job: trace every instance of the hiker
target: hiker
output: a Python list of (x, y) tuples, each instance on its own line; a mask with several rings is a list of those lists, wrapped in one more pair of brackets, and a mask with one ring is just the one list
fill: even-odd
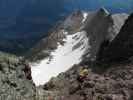
[(28, 61), (21, 57), (20, 56), (19, 61), (20, 61), (22, 65), (24, 65), (23, 71), (24, 71), (26, 78), (26, 79), (31, 80), (32, 80), (31, 71), (31, 67)]
[(81, 68), (79, 72), (79, 74), (77, 78), (77, 80), (81, 83), (83, 83), (85, 79), (86, 79), (89, 72), (90, 71), (86, 68)]
[(23, 64), (25, 65), (24, 71), (27, 79), (30, 80), (32, 79), (31, 73), (31, 69), (29, 64), (27, 63)]

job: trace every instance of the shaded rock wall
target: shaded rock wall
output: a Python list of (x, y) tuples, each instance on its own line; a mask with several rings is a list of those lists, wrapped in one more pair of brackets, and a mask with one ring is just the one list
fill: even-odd
[(131, 57), (133, 56), (133, 51), (132, 46), (133, 48), (133, 15), (132, 13), (126, 21), (124, 25), (121, 29), (119, 33), (114, 40), (110, 43), (108, 47), (104, 48), (106, 49), (101, 51), (103, 52), (98, 54), (98, 58), (96, 58), (100, 61), (105, 62), (118, 62), (122, 61), (127, 60)]

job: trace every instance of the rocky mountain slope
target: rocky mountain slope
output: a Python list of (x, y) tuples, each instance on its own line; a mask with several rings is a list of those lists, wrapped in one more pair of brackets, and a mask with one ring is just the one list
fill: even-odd
[(27, 62), (22, 59), (10, 54), (7, 54), (0, 52), (0, 100), (49, 100), (49, 95), (53, 94), (52, 95), (57, 97), (58, 93), (57, 91), (51, 91), (43, 90), (43, 88), (37, 87), (35, 87), (35, 85), (32, 80), (31, 76), (31, 72), (30, 67), (29, 67)]
[[(33, 79), (37, 86), (38, 85), (42, 85), (49, 80), (52, 76), (56, 76), (61, 72), (63, 72), (67, 70), (73, 66), (74, 64), (78, 64), (83, 61), (84, 63), (90, 61), (94, 61), (102, 43), (107, 40), (109, 42), (113, 40), (113, 39), (118, 33), (125, 20), (128, 16), (127, 14), (119, 14), (113, 15), (108, 12), (105, 8), (102, 8), (97, 11), (93, 12), (88, 12), (76, 11), (74, 12), (69, 16), (59, 25), (57, 25), (51, 34), (46, 38), (45, 38), (38, 43), (38, 45), (33, 48), (32, 48), (27, 57), (28, 58), (33, 61), (31, 64), (32, 75)], [(119, 18), (119, 21), (115, 20)], [(46, 72), (48, 73), (44, 73), (44, 69)]]
[(32, 98), (35, 98), (35, 93), (36, 95), (35, 90), (36, 90), (32, 80), (29, 75), (30, 75), (30, 68), (27, 68), (26, 64), (20, 60), (16, 57), (8, 54), (0, 53), (0, 100), (35, 100)]
[[(130, 15), (130, 16), (126, 21), (120, 32), (118, 34), (115, 39), (111, 41), (105, 50), (110, 50), (110, 52), (105, 52), (102, 54), (108, 54), (112, 51), (113, 53), (107, 57), (99, 54), (98, 55), (106, 61), (106, 58), (108, 62), (101, 62), (103, 61), (98, 59), (98, 60), (91, 62), (85, 63), (83, 62), (77, 65), (75, 65), (67, 71), (57, 76), (59, 77), (52, 78), (49, 82), (41, 87), (45, 89), (43, 90), (56, 91), (60, 91), (58, 95), (54, 96), (50, 95), (52, 99), (54, 99), (59, 98), (56, 100), (132, 100), (133, 98), (133, 90), (132, 86), (133, 86), (132, 80), (133, 76), (133, 64), (131, 59), (127, 61), (127, 59), (122, 59), (122, 62), (118, 62), (118, 59), (113, 59), (111, 58), (113, 57), (111, 56), (118, 58), (119, 56), (119, 61), (121, 61), (120, 57), (125, 57), (129, 59), (132, 55), (131, 53), (132, 49), (133, 48), (122, 49), (128, 46), (132, 42), (130, 39), (131, 34), (128, 33), (133, 32), (129, 29), (132, 27), (132, 15)], [(76, 79), (79, 74), (80, 69), (84, 67), (89, 70), (89, 73), (83, 83), (81, 83)], [(121, 46), (121, 50), (117, 51), (117, 46), (121, 44), (118, 43), (120, 43), (125, 46)], [(125, 55), (123, 56), (119, 55), (123, 50), (127, 56)], [(127, 51), (129, 51), (130, 55), (129, 56)], [(119, 54), (115, 54), (116, 51)], [(131, 41), (129, 43), (128, 40), (130, 40)], [(101, 63), (97, 63), (97, 61), (99, 62)], [(112, 64), (112, 60), (113, 60), (113, 63)], [(122, 30), (124, 30), (126, 31), (122, 31)], [(123, 37), (126, 36), (126, 38)]]
[[(53, 97), (51, 93), (51, 98), (56, 99), (58, 96), (59, 95), (60, 97), (61, 98), (56, 100), (131, 100), (133, 99), (132, 96), (133, 91), (132, 86), (133, 85), (132, 80), (133, 74), (133, 70), (132, 68), (133, 64), (129, 63), (131, 64), (121, 64), (109, 65), (105, 67), (102, 67), (105, 65), (97, 65), (93, 64), (85, 65), (76, 65), (68, 71), (64, 73), (61, 73), (58, 77), (54, 78), (51, 79), (48, 83), (41, 87), (45, 89), (43, 90), (52, 91), (60, 91), (58, 95), (54, 96)], [(77, 79), (77, 77), (79, 73), (80, 68), (82, 67), (85, 66), (90, 70), (88, 75), (86, 79), (83, 83), (80, 83)]]
[[(48, 37), (42, 40), (33, 48), (28, 52), (25, 58), (31, 62), (28, 65), (27, 61), (22, 58), (18, 58), (14, 56), (6, 54), (0, 53), (0, 82), (1, 86), (0, 93), (0, 99), (5, 100), (133, 100), (133, 84), (132, 80), (133, 76), (132, 49), (129, 45), (132, 44), (131, 35), (132, 29), (132, 15), (128, 16), (127, 14), (117, 14), (113, 15), (109, 13), (106, 9), (103, 8), (95, 12), (88, 12), (76, 11), (66, 18), (63, 22), (56, 26), (54, 28), (51, 32)], [(84, 68), (88, 70), (88, 74), (83, 82), (81, 82), (77, 79), (79, 75), (81, 68)], [(128, 59), (122, 59), (123, 62), (117, 62), (118, 58), (121, 61), (120, 57), (125, 57)]]

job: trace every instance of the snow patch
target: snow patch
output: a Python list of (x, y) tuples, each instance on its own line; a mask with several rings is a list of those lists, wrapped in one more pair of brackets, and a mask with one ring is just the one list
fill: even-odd
[(101, 9), (108, 15), (110, 14), (107, 9), (106, 10), (103, 6)]
[(86, 21), (88, 14), (89, 13), (85, 12), (83, 14), (83, 18), (82, 23), (84, 23)]
[(85, 31), (81, 31), (83, 32), (78, 32), (74, 34), (70, 35), (69, 36), (67, 32), (64, 32), (64, 33), (66, 36), (65, 40), (64, 38), (65, 43), (64, 45), (58, 44), (58, 47), (55, 51), (51, 52), (52, 59), (48, 58), (47, 59), (43, 59), (39, 64), (31, 64), (31, 68), (33, 81), (34, 81), (37, 86), (42, 85), (43, 85), (47, 82), (53, 77), (56, 77), (59, 73), (64, 72), (68, 70), (70, 68), (75, 64), (77, 64), (81, 62), (82, 58), (82, 57), (85, 52), (89, 47), (88, 48), (88, 43), (89, 39), (87, 38), (86, 33)]

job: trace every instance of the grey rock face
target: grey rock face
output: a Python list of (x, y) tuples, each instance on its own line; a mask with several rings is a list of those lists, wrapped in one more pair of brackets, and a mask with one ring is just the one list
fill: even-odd
[(90, 58), (91, 60), (95, 60), (98, 52), (99, 52), (101, 45), (104, 41), (108, 41), (107, 46), (109, 42), (113, 40), (116, 35), (117, 35), (125, 21), (128, 16), (127, 14), (113, 14), (113, 15), (108, 12), (105, 8), (101, 8), (101, 9), (95, 12), (93, 12), (89, 13), (84, 26), (84, 30), (88, 33), (88, 37), (90, 38), (89, 43), (90, 41), (91, 49), (87, 51), (85, 55), (89, 55), (90, 53), (90, 57), (88, 59)]
[(19, 61), (19, 59), (13, 56), (6, 54), (4, 54), (0, 53), (0, 100), (33, 100), (33, 99), (35, 95), (35, 87), (32, 80), (28, 80), (26, 77), (26, 73), (24, 72), (25, 66), (24, 64)]

